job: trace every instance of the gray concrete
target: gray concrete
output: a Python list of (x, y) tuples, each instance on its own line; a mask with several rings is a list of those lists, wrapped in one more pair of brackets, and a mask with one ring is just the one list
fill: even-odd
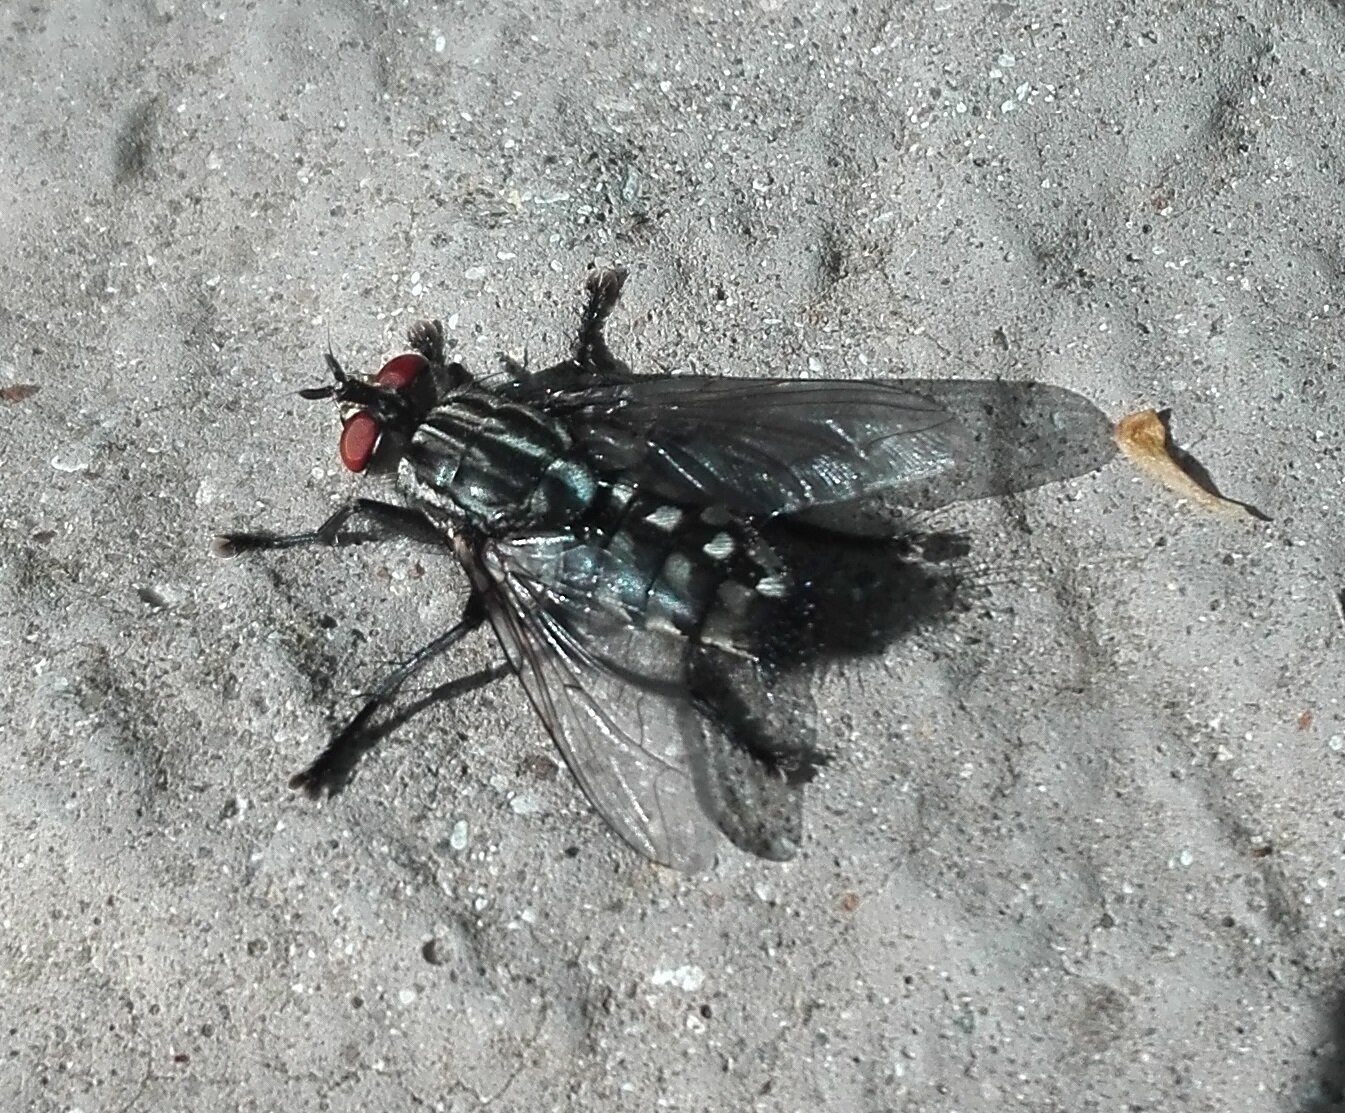
[[(0, 1107), (15, 1110), (607, 1110), (1338, 1110), (1345, 1076), (1345, 723), (1342, 710), (1342, 288), (1345, 10), (1337, 2), (1069, 4), (585, 3), (57, 3), (10, 5), (0, 43), (0, 521)], [(931, 520), (976, 533), (985, 600), (954, 624), (819, 678), (815, 694), (840, 757), (811, 792), (806, 850), (786, 867), (727, 854), (711, 874), (689, 879), (646, 865), (611, 838), (565, 772), (546, 776), (552, 747), (512, 678), (430, 711), (383, 745), (343, 798), (313, 806), (284, 785), (382, 668), (453, 621), (466, 589), (453, 560), (404, 545), (221, 562), (208, 549), (216, 529), (313, 524), (348, 493), (378, 487), (339, 468), (333, 411), (293, 393), (323, 380), (323, 346), (371, 371), (416, 315), (445, 318), (463, 361), (487, 370), (501, 351), (545, 363), (568, 343), (583, 272), (597, 258), (632, 268), (612, 342), (641, 370), (1041, 378), (1083, 392), (1111, 414), (1170, 406), (1174, 432), (1228, 492), (1274, 519), (1254, 527), (1194, 511), (1118, 460), (1098, 474), (1000, 502), (950, 507)], [(484, 631), (435, 675), (466, 673), (499, 659)]]

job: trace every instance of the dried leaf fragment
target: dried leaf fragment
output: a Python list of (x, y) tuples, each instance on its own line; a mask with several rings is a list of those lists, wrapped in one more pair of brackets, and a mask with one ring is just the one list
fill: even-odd
[(1138, 467), (1178, 495), (1211, 512), (1238, 519), (1251, 521), (1266, 520), (1266, 516), (1248, 505), (1226, 498), (1219, 494), (1203, 468), (1173, 444), (1164, 416), (1151, 408), (1128, 415), (1115, 424), (1114, 438), (1121, 451)]

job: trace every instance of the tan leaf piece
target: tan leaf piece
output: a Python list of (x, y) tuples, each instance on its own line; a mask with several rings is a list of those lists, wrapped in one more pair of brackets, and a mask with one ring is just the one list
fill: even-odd
[(1129, 414), (1115, 424), (1114, 438), (1121, 451), (1142, 471), (1153, 477), (1171, 491), (1210, 512), (1239, 520), (1264, 521), (1267, 517), (1250, 505), (1226, 498), (1218, 492), (1209, 476), (1192, 457), (1174, 445), (1164, 415), (1152, 409)]

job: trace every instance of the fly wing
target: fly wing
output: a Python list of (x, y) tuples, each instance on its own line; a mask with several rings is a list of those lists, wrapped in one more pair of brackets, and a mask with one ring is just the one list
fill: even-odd
[(792, 857), (802, 838), (801, 785), (791, 783), (730, 739), (715, 714), (687, 689), (688, 645), (684, 640), (604, 618), (594, 607), (587, 584), (566, 582), (547, 561), (548, 576), (537, 575), (538, 562), (525, 543), (489, 541), (467, 570), (486, 602), (491, 622), (531, 701), (590, 802), (627, 843), (654, 862), (692, 872), (708, 867), (722, 836), (756, 855), (777, 859)]
[(1113, 454), (1109, 422), (1092, 403), (1071, 391), (1045, 384), (936, 380), (823, 382), (807, 380), (653, 377), (550, 395), (547, 407), (566, 416), (572, 432), (602, 470), (619, 471), (644, 488), (673, 501), (722, 506), (746, 516), (787, 516), (842, 533), (883, 534), (908, 510), (1025, 489), (1095, 470)]
[(578, 393), (570, 427), (601, 469), (621, 472), (646, 489), (677, 502), (721, 506), (748, 516), (784, 515), (810, 508), (850, 502), (874, 489), (936, 475), (954, 466), (961, 444), (961, 430), (945, 409), (930, 399), (894, 384), (875, 382), (837, 383), (793, 380), (669, 377), (644, 379)]
[(925, 510), (958, 501), (1011, 494), (1090, 473), (1105, 465), (1117, 452), (1111, 420), (1087, 398), (1066, 388), (1039, 382), (952, 380), (907, 381), (907, 385), (952, 414), (962, 434), (952, 467), (940, 473), (906, 480), (892, 496), (906, 506)]

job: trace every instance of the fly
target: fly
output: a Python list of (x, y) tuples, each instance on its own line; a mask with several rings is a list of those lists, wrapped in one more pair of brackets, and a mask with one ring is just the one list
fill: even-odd
[(655, 862), (689, 871), (706, 866), (724, 837), (743, 850), (774, 861), (794, 857), (803, 838), (803, 787), (828, 757), (817, 736), (805, 667), (821, 658), (871, 652), (950, 607), (956, 581), (928, 558), (951, 538), (919, 533), (914, 512), (953, 501), (1016, 491), (1094, 470), (1112, 454), (1108, 423), (1093, 405), (1075, 393), (1045, 384), (915, 380), (828, 381), (635, 374), (609, 351), (603, 328), (622, 291), (623, 270), (593, 272), (577, 340), (568, 359), (535, 373), (508, 361), (506, 382), (487, 385), (447, 358), (441, 324), (421, 321), (409, 331), (410, 348), (368, 380), (350, 376), (329, 352), (331, 383), (299, 393), (338, 401), (343, 417), (338, 451), (349, 471), (395, 465), (397, 502), (353, 497), (315, 530), (300, 533), (234, 532), (219, 538), (220, 552), (345, 544), (403, 535), (451, 551), (466, 574), (470, 592), (458, 622), (392, 670), (317, 758), (290, 783), (314, 796), (340, 791), (364, 753), (387, 731), (376, 722), (411, 676), (485, 622), (491, 626), (509, 665), (591, 804), (627, 844)]

